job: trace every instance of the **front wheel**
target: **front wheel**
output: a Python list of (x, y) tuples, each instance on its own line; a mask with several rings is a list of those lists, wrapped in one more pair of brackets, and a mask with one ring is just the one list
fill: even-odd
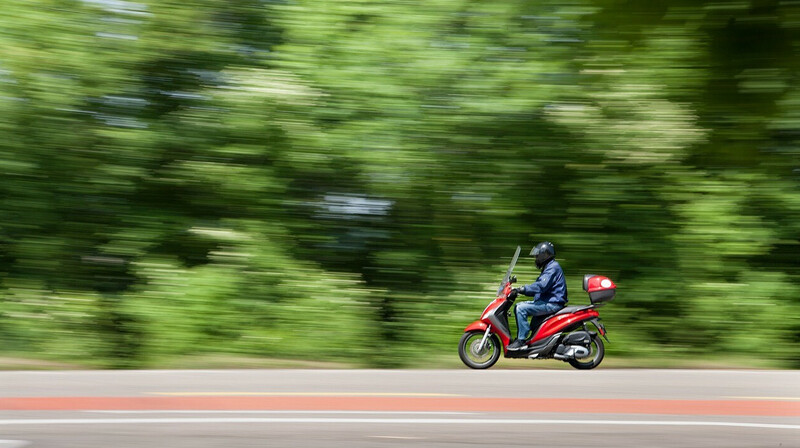
[(496, 363), (500, 356), (502, 349), (499, 338), (494, 334), (490, 334), (481, 349), (480, 344), (484, 334), (482, 331), (468, 331), (460, 339), (458, 350), (460, 358), (468, 367), (475, 369), (486, 369), (492, 366)]
[(604, 358), (604, 344), (599, 336), (595, 336), (588, 347), (590, 351), (586, 357), (571, 359), (568, 361), (574, 368), (584, 370), (592, 369), (598, 366)]

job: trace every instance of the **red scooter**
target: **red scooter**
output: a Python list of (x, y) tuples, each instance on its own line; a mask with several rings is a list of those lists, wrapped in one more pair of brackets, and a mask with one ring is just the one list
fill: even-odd
[[(607, 277), (589, 274), (584, 276), (583, 289), (588, 292), (591, 304), (583, 306), (569, 306), (551, 315), (534, 317), (531, 325), (532, 335), (524, 349), (509, 351), (507, 348), (512, 339), (508, 321), (514, 301), (509, 295), (516, 280), (511, 274), (522, 249), (518, 246), (515, 254), (497, 292), (497, 296), (485, 309), (479, 319), (467, 326), (459, 343), (459, 355), (464, 364), (473, 369), (485, 369), (495, 365), (502, 352), (506, 358), (548, 359), (553, 358), (567, 362), (577, 369), (592, 369), (600, 364), (604, 356), (604, 345), (600, 335), (608, 341), (605, 328), (601, 322), (596, 308), (614, 299), (617, 286)], [(588, 324), (592, 325), (597, 331), (590, 331)]]

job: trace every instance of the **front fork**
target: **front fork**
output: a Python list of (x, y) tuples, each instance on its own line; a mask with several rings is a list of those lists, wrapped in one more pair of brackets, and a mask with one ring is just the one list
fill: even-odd
[(482, 352), (484, 349), (486, 341), (491, 331), (491, 325), (487, 325), (487, 329), (486, 329), (482, 339), (481, 340), (478, 349), (479, 352)]

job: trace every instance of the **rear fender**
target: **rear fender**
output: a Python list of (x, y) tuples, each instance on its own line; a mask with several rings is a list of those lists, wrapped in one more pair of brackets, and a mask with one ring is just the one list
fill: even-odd
[(603, 337), (606, 341), (610, 343), (609, 339), (607, 337), (607, 332), (604, 326), (600, 321), (599, 317), (592, 319), (589, 321), (596, 327), (598, 331)]

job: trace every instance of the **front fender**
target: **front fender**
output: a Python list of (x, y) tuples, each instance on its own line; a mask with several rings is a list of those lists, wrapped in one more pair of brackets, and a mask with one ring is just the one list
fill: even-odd
[(464, 331), (465, 333), (471, 331), (475, 331), (475, 330), (483, 332), (485, 332), (488, 327), (486, 323), (480, 320), (476, 320), (465, 328)]

